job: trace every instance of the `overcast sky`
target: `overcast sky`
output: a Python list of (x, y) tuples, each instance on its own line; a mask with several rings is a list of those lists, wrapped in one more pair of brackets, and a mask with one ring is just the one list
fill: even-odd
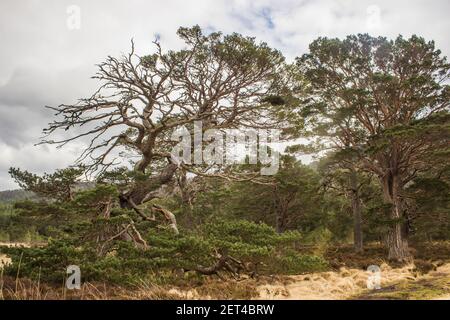
[(49, 146), (34, 146), (52, 115), (44, 106), (75, 102), (76, 98), (87, 97), (95, 88), (97, 83), (89, 78), (95, 71), (95, 64), (100, 62), (108, 55), (116, 55), (129, 50), (130, 39), (134, 38), (138, 53), (149, 53), (152, 49), (152, 41), (158, 36), (164, 48), (175, 49), (181, 46), (175, 34), (178, 27), (198, 24), (207, 31), (218, 30), (228, 33), (236, 32), (255, 37), (281, 50), (289, 60), (306, 52), (309, 43), (318, 36), (343, 37), (349, 34), (366, 32), (375, 35), (384, 35), (392, 38), (400, 34), (407, 36), (417, 34), (434, 41), (447, 57), (450, 51), (450, 18), (450, 1), (446, 0), (379, 0), (313, 0), (190, 0), (130, 0), (126, 1), (98, 0), (94, 1), (28, 0), (1, 0), (0, 5), (0, 190), (18, 188), (9, 177), (7, 171), (10, 166), (20, 167), (37, 173), (49, 172), (70, 165), (83, 146), (79, 141), (59, 150)]

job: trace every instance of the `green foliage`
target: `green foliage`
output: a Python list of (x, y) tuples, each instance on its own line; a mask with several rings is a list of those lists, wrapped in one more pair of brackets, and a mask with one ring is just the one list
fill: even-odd
[(114, 186), (102, 185), (98, 185), (96, 188), (77, 192), (72, 201), (60, 202), (37, 201), (26, 200), (18, 201), (13, 204), (3, 205), (0, 206), (0, 227), (4, 238), (8, 238), (9, 241), (30, 242), (40, 242), (50, 237), (56, 238), (79, 237), (87, 232), (80, 232), (80, 226), (84, 224), (92, 225), (92, 220), (96, 218), (108, 209), (108, 214), (114, 211), (113, 215), (120, 215), (125, 213), (110, 209), (108, 205), (116, 200), (117, 196), (117, 191)]
[(27, 277), (35, 280), (40, 279), (51, 282), (57, 283), (61, 283), (65, 276), (66, 269), (70, 264), (82, 265), (84, 260), (88, 259), (86, 252), (78, 249), (69, 242), (60, 240), (50, 241), (46, 247), (29, 248), (2, 248), (1, 250), (12, 258), (13, 264), (5, 267), (5, 273), (14, 276), (18, 275)]
[(324, 258), (318, 255), (313, 255), (305, 254), (301, 255), (293, 251), (288, 251), (285, 255), (277, 256), (273, 259), (268, 261), (269, 267), (271, 271), (275, 274), (297, 274), (324, 271), (328, 269), (328, 264)]
[(406, 191), (411, 200), (413, 206), (411, 210), (413, 237), (415, 241), (434, 240), (445, 240), (450, 238), (450, 192), (449, 167), (446, 165), (440, 170), (436, 167), (440, 171), (438, 177), (430, 174), (417, 177), (406, 189)]
[(9, 173), (14, 180), (18, 183), (20, 187), (27, 191), (31, 191), (42, 197), (50, 199), (55, 199), (61, 201), (67, 201), (71, 199), (74, 193), (74, 188), (78, 179), (83, 172), (83, 168), (70, 168), (59, 170), (57, 170), (52, 174), (45, 173), (42, 177), (27, 171), (23, 171), (18, 168), (10, 168)]
[(15, 275), (19, 271), (22, 276), (56, 283), (61, 282), (65, 274), (65, 268), (72, 263), (81, 267), (83, 281), (109, 281), (114, 283), (129, 284), (137, 283), (141, 279), (157, 279), (159, 274), (166, 274), (172, 270), (179, 269), (191, 270), (197, 266), (210, 266), (215, 262), (214, 253), (221, 249), (227, 249), (229, 254), (247, 264), (261, 264), (258, 272), (268, 274), (292, 274), (302, 272), (323, 270), (327, 268), (326, 262), (320, 256), (302, 255), (296, 251), (296, 246), (300, 243), (302, 236), (297, 232), (289, 232), (282, 234), (277, 234), (274, 229), (264, 224), (258, 224), (243, 220), (236, 220), (230, 221), (219, 219), (210, 222), (194, 231), (177, 236), (168, 231), (157, 230), (150, 228), (145, 237), (151, 245), (151, 249), (143, 250), (135, 247), (131, 242), (119, 241), (106, 255), (100, 256), (88, 242), (80, 242), (72, 240), (50, 240), (47, 246), (39, 248), (6, 248), (2, 250), (12, 257), (13, 264), (6, 269), (7, 274)]
[(323, 258), (319, 256), (303, 255), (298, 253), (297, 248), (303, 241), (303, 237), (298, 231), (290, 231), (280, 234), (271, 227), (262, 223), (255, 223), (244, 220), (234, 220), (230, 221), (219, 219), (207, 224), (204, 229), (204, 234), (214, 247), (226, 248), (231, 255), (246, 262), (257, 263), (262, 264), (258, 271), (268, 274), (294, 274), (299, 273), (326, 270), (327, 264)]
[(2, 223), (3, 230), (9, 234), (10, 241), (22, 241), (29, 242), (29, 240), (35, 241), (39, 241), (51, 236), (58, 236), (65, 227), (72, 222), (72, 215), (67, 209), (57, 203), (35, 202), (28, 200), (23, 200), (15, 203), (12, 207), (12, 213), (8, 218), (7, 223)]

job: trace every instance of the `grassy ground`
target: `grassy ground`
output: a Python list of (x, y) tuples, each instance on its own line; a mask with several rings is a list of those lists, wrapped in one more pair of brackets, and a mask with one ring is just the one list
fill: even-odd
[[(214, 277), (205, 277), (200, 281), (195, 279), (182, 285), (168, 285), (161, 286), (143, 282), (127, 288), (103, 283), (83, 283), (81, 290), (66, 290), (63, 284), (56, 286), (20, 278), (7, 277), (0, 274), (0, 299), (262, 299), (433, 299), (450, 297), (450, 242), (430, 243), (412, 250), (415, 257), (414, 264), (396, 264), (385, 260), (386, 253), (380, 245), (369, 245), (363, 254), (355, 254), (350, 246), (328, 248), (324, 255), (330, 264), (331, 271), (289, 276), (281, 276), (250, 278), (243, 278), (238, 281), (231, 279), (224, 281)], [(368, 276), (367, 267), (374, 264), (381, 267), (381, 290), (367, 290), (366, 281)]]
[(411, 279), (402, 280), (384, 287), (378, 290), (367, 291), (354, 297), (354, 299), (377, 300), (390, 300), (394, 299), (407, 300), (427, 300), (439, 298), (450, 299), (450, 264), (446, 264), (426, 275)]

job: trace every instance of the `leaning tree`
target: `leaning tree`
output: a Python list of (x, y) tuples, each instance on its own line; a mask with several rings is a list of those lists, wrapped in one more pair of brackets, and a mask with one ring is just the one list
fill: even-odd
[[(257, 43), (254, 39), (235, 34), (226, 35), (216, 32), (204, 35), (199, 27), (180, 28), (177, 35), (185, 42), (185, 47), (178, 51), (164, 51), (158, 41), (154, 42), (156, 50), (152, 55), (140, 56), (135, 53), (133, 41), (131, 53), (118, 58), (109, 56), (106, 61), (98, 65), (98, 71), (94, 78), (100, 81), (101, 85), (89, 98), (81, 99), (75, 104), (64, 104), (50, 108), (56, 111), (56, 118), (44, 131), (46, 136), (42, 142), (62, 146), (75, 140), (87, 141), (87, 146), (78, 159), (90, 173), (101, 174), (128, 161), (132, 163), (133, 171), (140, 174), (140, 178), (129, 182), (119, 195), (121, 207), (135, 210), (144, 219), (148, 218), (138, 206), (161, 196), (161, 189), (173, 180), (177, 172), (181, 170), (197, 174), (218, 176), (236, 180), (259, 179), (253, 172), (235, 174), (229, 169), (224, 171), (216, 165), (194, 165), (187, 163), (177, 163), (171, 158), (170, 151), (177, 142), (171, 140), (171, 134), (184, 125), (192, 135), (194, 121), (202, 121), (202, 130), (214, 129), (271, 128), (279, 124), (283, 100), (278, 96), (283, 87), (285, 63), (282, 54), (263, 43)], [(173, 223), (174, 216), (164, 208), (154, 205), (153, 209), (162, 213)]]
[(349, 36), (343, 40), (337, 39), (319, 38), (310, 45), (310, 51), (296, 61), (304, 79), (309, 82), (303, 112), (308, 128), (325, 140), (325, 145), (335, 150), (344, 150), (354, 156), (354, 164), (360, 168), (376, 175), (379, 179), (391, 226), (386, 239), (389, 250), (389, 259), (404, 260), (409, 257), (405, 223), (408, 218), (408, 211), (404, 203), (404, 186), (420, 172), (428, 169), (427, 158), (435, 151), (443, 147), (448, 147), (449, 100), (450, 94), (448, 83), (450, 66), (439, 50), (435, 49), (434, 42), (427, 42), (422, 38), (414, 36), (407, 40), (400, 36), (394, 41), (381, 37), (373, 37), (362, 34)]

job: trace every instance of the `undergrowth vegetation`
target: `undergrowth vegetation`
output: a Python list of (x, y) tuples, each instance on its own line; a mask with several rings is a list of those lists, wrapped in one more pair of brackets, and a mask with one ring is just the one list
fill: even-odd
[(183, 232), (178, 236), (169, 231), (149, 229), (145, 234), (145, 239), (150, 245), (149, 251), (136, 248), (131, 242), (119, 241), (100, 257), (90, 244), (70, 239), (51, 239), (46, 246), (31, 248), (5, 248), (1, 250), (12, 258), (13, 263), (5, 268), (5, 274), (13, 276), (18, 274), (25, 277), (60, 284), (66, 276), (66, 266), (77, 265), (81, 268), (84, 281), (107, 281), (112, 283), (133, 285), (144, 279), (161, 284), (170, 281), (184, 281), (197, 276), (192, 274), (200, 266), (207, 268), (216, 262), (216, 252), (226, 252), (231, 257), (239, 262), (234, 273), (237, 276), (244, 274), (249, 275), (292, 274), (325, 270), (328, 264), (321, 256), (310, 254), (300, 254), (296, 249), (303, 237), (300, 233), (294, 231), (278, 234), (272, 227), (243, 220), (228, 221), (223, 219), (216, 219), (194, 230)]

